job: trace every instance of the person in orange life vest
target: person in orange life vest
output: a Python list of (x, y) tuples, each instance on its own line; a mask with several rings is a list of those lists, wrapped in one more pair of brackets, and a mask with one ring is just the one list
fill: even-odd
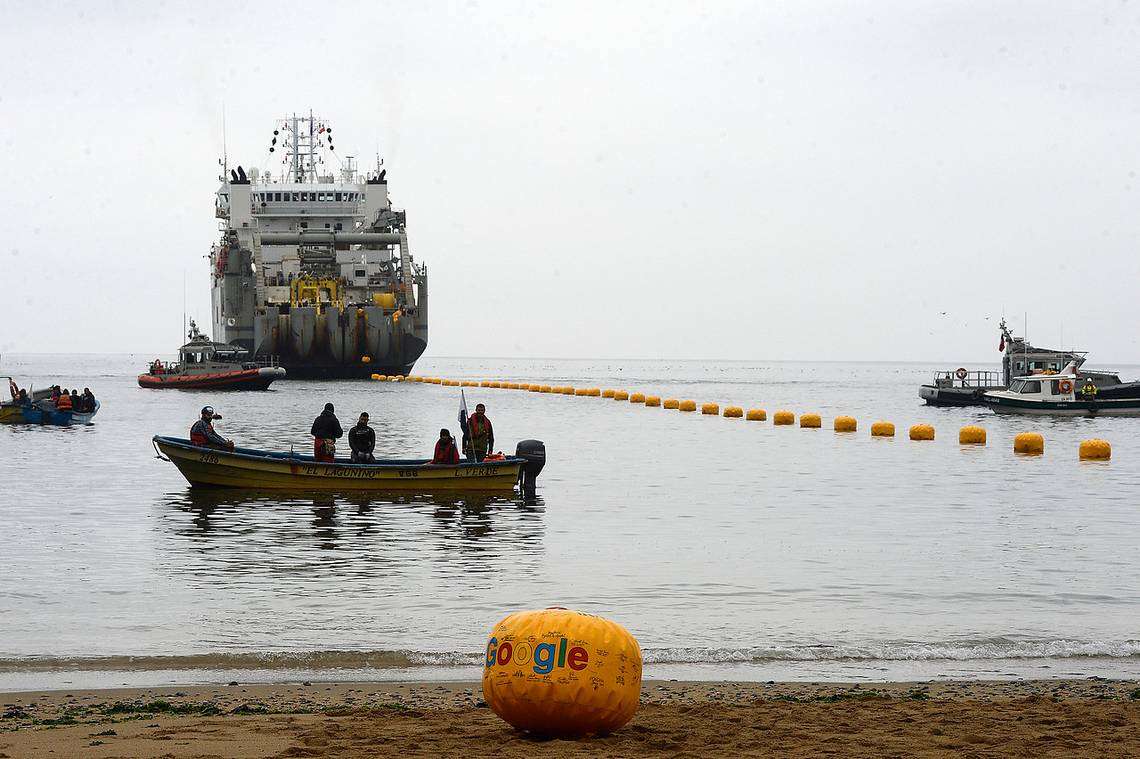
[(221, 418), (221, 414), (216, 414), (211, 406), (202, 407), (200, 419), (190, 429), (190, 440), (193, 445), (222, 450), (234, 450), (233, 442), (222, 437), (213, 430), (212, 421)]
[(72, 410), (72, 398), (67, 389), (63, 389), (56, 402), (56, 407), (62, 411), (68, 411)]
[(344, 434), (338, 419), (334, 413), (334, 407), (332, 403), (326, 403), (322, 412), (314, 421), (310, 433), (314, 438), (314, 456), (317, 462), (335, 462), (335, 442)]
[(464, 444), (465, 452), (472, 454), (476, 461), (482, 461), (488, 453), (492, 451), (494, 438), (493, 429), (490, 420), (486, 417), (484, 404), (480, 403), (476, 405), (475, 413), (470, 416), (467, 427), (469, 438), (465, 437)]
[(436, 444), (433, 458), (431, 464), (444, 464), (453, 465), (459, 463), (459, 454), (455, 444), (454, 438), (451, 437), (449, 430), (445, 428), (440, 430), (440, 437)]

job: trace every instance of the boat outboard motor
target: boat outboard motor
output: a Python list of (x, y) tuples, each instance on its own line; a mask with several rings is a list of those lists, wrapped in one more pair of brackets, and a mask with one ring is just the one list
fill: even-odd
[(527, 499), (534, 499), (536, 482), (538, 476), (544, 467), (546, 460), (546, 450), (543, 442), (538, 440), (525, 440), (519, 442), (516, 447), (516, 457), (524, 459), (526, 463), (521, 467), (519, 478), (523, 495)]

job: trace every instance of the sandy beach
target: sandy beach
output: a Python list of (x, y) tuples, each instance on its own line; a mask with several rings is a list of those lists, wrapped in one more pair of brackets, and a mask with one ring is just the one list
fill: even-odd
[(648, 681), (643, 686), (643, 704), (633, 722), (612, 735), (579, 741), (537, 741), (510, 728), (482, 704), (480, 683), (325, 683), (0, 693), (0, 758), (31, 757), (355, 757), (377, 756), (554, 757), (593, 756), (818, 756), (822, 754), (892, 756), (1140, 756), (1140, 681), (1074, 680), (868, 684), (802, 683), (716, 683)]

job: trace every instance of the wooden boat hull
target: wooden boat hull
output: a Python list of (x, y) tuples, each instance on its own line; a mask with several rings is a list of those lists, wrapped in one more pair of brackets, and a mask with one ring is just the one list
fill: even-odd
[(172, 462), (193, 487), (221, 487), (263, 490), (347, 491), (352, 490), (432, 492), (437, 491), (500, 491), (513, 489), (524, 461), (514, 457), (492, 462), (433, 465), (425, 460), (386, 460), (371, 464), (355, 464), (342, 460), (332, 463), (318, 462), (311, 456), (244, 449), (228, 451), (195, 446), (185, 439), (156, 436), (152, 439), (158, 451)]
[(151, 389), (263, 390), (267, 389), (272, 382), (285, 376), (285, 370), (277, 367), (263, 367), (202, 374), (144, 374), (138, 376), (138, 383), (140, 387)]

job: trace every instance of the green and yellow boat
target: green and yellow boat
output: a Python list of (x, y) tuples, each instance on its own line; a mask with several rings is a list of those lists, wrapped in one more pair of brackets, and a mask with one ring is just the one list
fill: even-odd
[(291, 452), (273, 452), (239, 448), (229, 451), (196, 446), (186, 439), (155, 436), (152, 442), (160, 455), (174, 464), (193, 487), (216, 487), (258, 489), (323, 491), (348, 491), (352, 490), (433, 492), (438, 491), (500, 491), (513, 489), (527, 460), (517, 456), (479, 462), (462, 462), (457, 465), (435, 465), (424, 459), (380, 460), (371, 464), (357, 464), (346, 461), (318, 462), (312, 457)]

